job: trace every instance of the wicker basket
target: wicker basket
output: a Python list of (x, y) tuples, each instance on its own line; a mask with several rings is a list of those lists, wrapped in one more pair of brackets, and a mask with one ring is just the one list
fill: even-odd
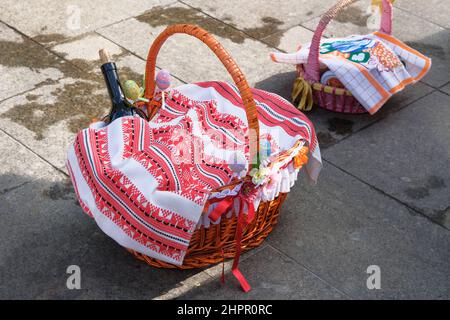
[[(182, 265), (178, 266), (155, 259), (132, 250), (128, 250), (136, 256), (136, 257), (152, 266), (162, 268), (190, 269), (203, 267), (223, 261), (224, 258), (231, 258), (235, 257), (236, 251), (236, 232), (238, 220), (237, 215), (230, 218), (223, 218), (219, 224), (213, 224), (207, 228), (203, 226), (195, 231), (191, 239), (187, 254)], [(281, 206), (288, 193), (282, 193), (272, 201), (266, 202), (262, 202), (259, 206), (254, 219), (243, 231), (241, 243), (241, 250), (245, 251), (260, 245), (273, 229), (277, 222)]]
[[(322, 108), (336, 112), (357, 114), (366, 113), (367, 111), (353, 96), (351, 92), (345, 89), (324, 85), (320, 81), (320, 66), (319, 57), (320, 43), (324, 30), (330, 22), (341, 11), (358, 0), (341, 0), (323, 15), (314, 33), (307, 62), (305, 65), (297, 65), (297, 72), (299, 79), (304, 79), (311, 85), (312, 93), (312, 98), (315, 104)], [(391, 34), (392, 24), (392, 4), (390, 0), (382, 0), (382, 11), (380, 31), (387, 34)]]
[[(286, 197), (287, 193), (282, 193), (271, 202), (262, 202), (256, 210), (254, 219), (242, 230), (239, 221), (239, 216), (234, 215), (230, 218), (222, 217), (220, 223), (206, 227), (202, 226), (194, 232), (182, 266), (178, 266), (155, 259), (132, 250), (128, 250), (139, 259), (155, 267), (185, 269), (197, 268), (220, 262), (225, 258), (235, 257), (237, 251), (248, 250), (261, 244), (272, 230), (277, 221), (281, 206)], [(146, 70), (146, 81), (145, 86), (146, 98), (150, 100), (149, 107), (153, 108), (151, 115), (155, 114), (157, 103), (153, 102), (151, 94), (155, 88), (155, 66), (157, 54), (165, 41), (173, 34), (182, 33), (196, 37), (208, 46), (220, 60), (232, 77), (240, 92), (246, 110), (249, 126), (256, 133), (249, 143), (253, 143), (256, 147), (250, 149), (250, 160), (259, 154), (259, 124), (256, 112), (256, 106), (246, 79), (235, 62), (216, 39), (206, 31), (197, 26), (187, 25), (174, 25), (169, 27), (158, 36), (151, 47), (148, 56)], [(233, 187), (226, 186), (220, 189)], [(236, 237), (241, 238), (236, 242)], [(240, 243), (238, 248), (236, 243)]]

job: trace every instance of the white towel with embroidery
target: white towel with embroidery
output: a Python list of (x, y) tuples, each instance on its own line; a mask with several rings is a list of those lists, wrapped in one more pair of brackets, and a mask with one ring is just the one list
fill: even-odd
[[(408, 85), (418, 81), (427, 73), (431, 66), (431, 59), (418, 52), (392, 36), (379, 32), (366, 35), (355, 35), (345, 38), (324, 39), (321, 43), (319, 61), (334, 73), (341, 83), (348, 89), (370, 114), (374, 114), (391, 96)], [(272, 61), (297, 65), (307, 63), (310, 48), (310, 44), (303, 46), (295, 53), (288, 54), (277, 52), (271, 54)]]

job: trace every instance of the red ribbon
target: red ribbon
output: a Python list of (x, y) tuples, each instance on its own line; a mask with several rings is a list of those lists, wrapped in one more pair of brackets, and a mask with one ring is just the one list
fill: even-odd
[(220, 216), (227, 212), (229, 212), (228, 211), (233, 203), (233, 198), (231, 197), (227, 197), (220, 201), (211, 213), (210, 212), (209, 218), (214, 222), (216, 222)]
[[(252, 289), (245, 278), (238, 268), (239, 260), (242, 251), (241, 244), (243, 232), (244, 227), (252, 221), (255, 217), (255, 213), (253, 201), (253, 197), (243, 195), (241, 192), (237, 196), (240, 201), (240, 206), (237, 223), (235, 240), (236, 244), (236, 251), (234, 259), (232, 268), (232, 272), (235, 277), (239, 282), (244, 292), (248, 292)], [(227, 197), (218, 203), (215, 209), (210, 213), (209, 217), (214, 223), (221, 216), (230, 210), (234, 202), (234, 197)], [(244, 219), (244, 207), (247, 203), (247, 220)], [(221, 281), (224, 282), (224, 270), (222, 270), (222, 276)]]
[(225, 257), (223, 248), (221, 249), (222, 259), (222, 268), (221, 283), (224, 284), (225, 282)]

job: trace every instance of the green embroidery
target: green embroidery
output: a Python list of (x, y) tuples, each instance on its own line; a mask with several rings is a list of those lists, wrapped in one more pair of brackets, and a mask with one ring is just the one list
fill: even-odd
[[(368, 52), (363, 51), (351, 52), (347, 52), (339, 50), (339, 45), (348, 44), (352, 45), (352, 42), (346, 41), (334, 41), (336, 42), (323, 43), (321, 44), (320, 49), (320, 54), (327, 54), (336, 51), (340, 52), (349, 60), (353, 62), (362, 64), (367, 62), (370, 58), (370, 53)], [(363, 48), (358, 48), (361, 49)]]
[(331, 43), (324, 43), (322, 44), (321, 45), (320, 50), (320, 54), (324, 54), (332, 52), (336, 50), (337, 49), (333, 48), (333, 44)]
[(357, 52), (355, 53), (351, 53), (347, 60), (349, 60), (356, 63), (366, 63), (370, 58), (370, 53), (366, 52)]

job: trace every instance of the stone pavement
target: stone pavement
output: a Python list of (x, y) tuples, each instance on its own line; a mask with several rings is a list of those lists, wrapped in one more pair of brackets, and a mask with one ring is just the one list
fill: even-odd
[[(66, 149), (77, 131), (106, 112), (109, 102), (98, 69), (97, 52), (100, 47), (107, 47), (120, 67), (121, 75), (136, 80), (142, 78), (148, 46), (167, 25), (175, 23), (195, 23), (212, 32), (237, 61), (253, 86), (277, 93), (287, 98), (295, 75), (290, 67), (272, 63), (267, 55), (272, 50), (293, 51), (298, 43), (309, 41), (320, 16), (335, 1), (325, 0), (270, 1), (166, 0), (89, 1), (73, 0), (49, 1), (2, 0), (0, 4), (0, 217), (0, 299), (22, 298), (39, 299), (172, 299), (176, 298), (247, 299), (349, 299), (403, 298), (450, 299), (450, 16), (449, 1), (396, 0), (394, 34), (434, 59), (432, 70), (422, 81), (398, 94), (375, 116), (356, 116), (336, 114), (317, 109), (308, 114), (317, 128), (325, 165), (317, 186), (311, 187), (299, 181), (284, 205), (279, 224), (262, 247), (245, 254), (240, 267), (254, 288), (249, 294), (243, 294), (230, 274), (226, 286), (219, 284), (221, 265), (202, 270), (180, 271), (153, 269), (138, 261), (100, 231), (78, 206), (64, 167)], [(197, 40), (183, 36), (174, 36), (163, 49), (156, 64), (174, 73), (176, 84), (230, 78), (212, 53)], [(326, 36), (336, 36), (365, 31), (367, 0), (362, 0), (345, 11), (327, 29)], [(81, 290), (67, 290), (68, 265), (79, 265), (82, 273)], [(368, 290), (366, 283), (370, 264), (381, 268), (381, 290)]]

